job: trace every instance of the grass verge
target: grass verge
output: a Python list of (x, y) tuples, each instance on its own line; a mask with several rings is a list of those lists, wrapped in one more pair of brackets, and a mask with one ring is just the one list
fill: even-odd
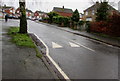
[(40, 58), (42, 57), (42, 56), (39, 51), (38, 49), (32, 40), (31, 37), (30, 38), (28, 34), (22, 34), (18, 33), (19, 31), (19, 27), (10, 27), (10, 29), (8, 31), (8, 36), (9, 34), (12, 38), (12, 40), (10, 40), (18, 46), (22, 46), (25, 47), (34, 48), (36, 52), (36, 56)]

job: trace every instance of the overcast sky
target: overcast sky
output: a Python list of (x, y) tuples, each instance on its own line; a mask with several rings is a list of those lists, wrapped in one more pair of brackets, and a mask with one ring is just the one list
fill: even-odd
[[(26, 6), (27, 8), (32, 10), (33, 11), (39, 10), (43, 11), (48, 12), (52, 11), (53, 7), (60, 7), (64, 6), (65, 8), (69, 8), (73, 9), (73, 11), (76, 9), (78, 9), (81, 14), (83, 11), (84, 10), (92, 5), (91, 1), (93, 1), (91, 0), (26, 0)], [(8, 6), (14, 6), (16, 9), (19, 5), (19, 0), (2, 0), (3, 4), (2, 2), (2, 5), (5, 4)], [(109, 0), (111, 4), (115, 6), (112, 7), (115, 7), (117, 10), (118, 6), (117, 4), (120, 0)], [(92, 0), (95, 1), (96, 3), (97, 0)], [(113, 3), (114, 1), (114, 5)]]

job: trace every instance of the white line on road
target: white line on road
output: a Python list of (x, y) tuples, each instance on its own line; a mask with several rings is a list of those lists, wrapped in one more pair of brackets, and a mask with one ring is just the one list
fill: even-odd
[(62, 46), (54, 42), (52, 42), (52, 47), (55, 48), (62, 48)]
[(96, 51), (92, 49), (81, 44), (72, 40), (69, 41), (71, 41), (87, 49), (94, 52)]
[(71, 42), (69, 42), (70, 46), (73, 47), (80, 47), (80, 46)]
[(62, 75), (67, 81), (71, 81), (69, 78), (64, 72), (58, 65), (52, 58), (53, 57), (50, 57), (49, 53), (49, 49), (47, 45), (34, 33), (35, 36), (45, 45), (46, 49), (46, 55), (54, 65)]
[(82, 47), (84, 47), (84, 48), (89, 50), (93, 52), (94, 52), (96, 51), (92, 49), (81, 44), (72, 40), (67, 38), (63, 36), (63, 38), (64, 38), (77, 44)]

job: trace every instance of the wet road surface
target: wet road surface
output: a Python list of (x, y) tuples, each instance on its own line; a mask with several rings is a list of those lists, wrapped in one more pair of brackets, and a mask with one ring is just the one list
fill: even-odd
[[(47, 45), (49, 47), (50, 55), (68, 76), (71, 79), (118, 79), (118, 54), (120, 53), (120, 49), (103, 44), (100, 43), (84, 37), (75, 35), (58, 29), (57, 28), (56, 26), (46, 24), (42, 23), (36, 23), (32, 21), (28, 21), (28, 27), (29, 31), (34, 33), (38, 35)], [(14, 20), (12, 21), (11, 19), (10, 23), (8, 23), (5, 25), (12, 26), (19, 26), (19, 21)]]
[(75, 35), (58, 29), (57, 30), (56, 26), (42, 23), (36, 23), (32, 21), (28, 21), (28, 27), (29, 31), (34, 33), (44, 41), (49, 48), (50, 54), (51, 57), (56, 61), (63, 71), (67, 74), (70, 79), (118, 79), (118, 54), (120, 53), (120, 49), (103, 44), (84, 37)]

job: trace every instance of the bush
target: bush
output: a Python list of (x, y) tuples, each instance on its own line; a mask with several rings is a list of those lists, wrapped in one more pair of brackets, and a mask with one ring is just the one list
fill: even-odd
[(60, 15), (55, 12), (51, 12), (47, 14), (49, 17), (49, 23), (53, 23), (53, 17), (56, 16)]
[(68, 17), (58, 16), (54, 16), (53, 18), (53, 22), (60, 25), (61, 26), (68, 26), (69, 24), (69, 18)]
[(120, 14), (116, 14), (114, 13), (110, 18), (109, 22), (108, 20), (109, 25), (108, 30), (109, 28), (109, 34), (115, 36), (120, 36)]
[(90, 28), (90, 30), (94, 32), (105, 33), (107, 30), (107, 24), (108, 26), (107, 22), (101, 21), (99, 22), (92, 22)]
[(109, 17), (109, 21), (102, 21), (96, 22), (92, 22), (90, 26), (90, 30), (94, 32), (103, 33), (109, 35), (116, 36), (120, 36), (120, 14), (116, 14), (114, 13), (113, 15)]
[(42, 22), (48, 23), (49, 22), (49, 18), (43, 18)]
[(84, 25), (85, 21), (79, 21), (78, 24), (80, 26)]
[(88, 32), (92, 31), (90, 29), (90, 22), (88, 21), (84, 22), (86, 23), (86, 31)]

